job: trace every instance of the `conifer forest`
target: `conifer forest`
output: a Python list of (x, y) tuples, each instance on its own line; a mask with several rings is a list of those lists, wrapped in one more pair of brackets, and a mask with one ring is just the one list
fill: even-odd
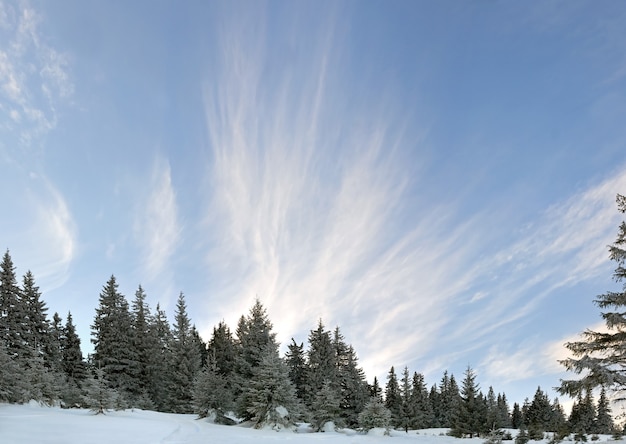
[[(153, 310), (146, 302), (147, 294), (140, 285), (131, 300), (119, 292), (115, 276), (111, 276), (101, 289), (91, 328), (92, 355), (84, 357), (71, 313), (50, 315), (31, 271), (25, 272), (20, 283), (10, 253), (7, 249), (0, 265), (0, 402), (25, 403), (34, 400), (67, 408), (88, 408), (99, 414), (111, 409), (137, 408), (174, 413), (193, 413), (224, 425), (247, 421), (258, 427), (269, 423), (287, 425), (307, 421), (317, 431), (327, 424), (364, 430), (380, 426), (402, 430), (447, 427), (453, 437), (482, 437), (504, 428), (521, 429), (517, 439), (540, 439), (546, 431), (555, 432), (555, 436), (621, 433), (612, 416), (607, 390), (616, 391), (623, 387), (624, 372), (615, 366), (619, 361), (625, 319), (610, 311), (602, 314), (617, 334), (587, 332), (580, 342), (566, 344), (575, 357), (561, 363), (577, 374), (588, 369), (586, 379), (561, 382), (560, 392), (575, 398), (570, 414), (566, 414), (558, 399), (550, 399), (541, 386), (522, 403), (510, 403), (505, 393), (478, 384), (478, 375), (469, 365), (461, 376), (444, 372), (439, 380), (429, 383), (418, 370), (390, 367), (385, 381), (368, 380), (359, 362), (357, 353), (339, 327), (328, 328), (320, 318), (310, 331), (306, 343), (291, 342), (281, 357), (273, 324), (259, 299), (233, 328), (222, 321), (214, 327), (210, 338), (201, 338), (188, 312), (183, 292), (179, 294), (172, 322), (158, 304)], [(624, 279), (626, 224), (622, 222), (616, 243), (610, 247), (610, 258), (617, 262), (616, 280)], [(623, 292), (600, 296), (596, 303), (602, 308), (619, 310), (625, 305)], [(618, 195), (618, 210), (626, 212), (626, 199)]]

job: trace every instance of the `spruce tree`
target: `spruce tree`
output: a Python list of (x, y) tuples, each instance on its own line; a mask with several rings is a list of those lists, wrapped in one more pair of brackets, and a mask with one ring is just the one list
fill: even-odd
[(22, 300), (21, 291), (17, 284), (15, 268), (12, 259), (8, 250), (4, 254), (0, 267), (0, 338), (2, 338), (7, 349), (8, 354), (20, 365), (22, 365), (22, 360), (30, 357), (27, 340), (28, 336), (26, 307)]
[(293, 425), (294, 421), (298, 419), (300, 410), (296, 396), (295, 389), (288, 376), (288, 371), (287, 367), (278, 354), (278, 350), (269, 344), (261, 353), (259, 363), (252, 368), (252, 376), (244, 394), (244, 405), (249, 418), (258, 427), (269, 425), (275, 427), (285, 427)]
[(382, 403), (383, 397), (383, 393), (377, 378), (375, 375), (372, 385), (369, 388), (370, 399), (372, 397), (374, 397), (380, 399)]
[(512, 428), (516, 429), (520, 429), (522, 427), (523, 423), (523, 417), (522, 412), (518, 403), (514, 403), (511, 415), (511, 424)]
[(27, 341), (29, 346), (33, 351), (35, 356), (40, 357), (44, 355), (45, 343), (49, 327), (48, 321), (46, 317), (47, 309), (45, 302), (41, 298), (41, 294), (30, 269), (24, 276), (21, 295), (26, 310), (27, 334)]
[(426, 388), (426, 386), (423, 374), (414, 372), (412, 379), (412, 386), (410, 403), (412, 406), (412, 418), (410, 426), (414, 429), (422, 429), (432, 427), (434, 420), (434, 415), (430, 398)]
[(602, 388), (598, 402), (597, 407), (597, 413), (595, 423), (595, 432), (599, 434), (612, 434), (615, 432), (615, 428), (611, 413), (609, 402), (607, 398), (606, 391)]
[(394, 367), (392, 366), (387, 376), (387, 381), (385, 389), (385, 405), (392, 415), (392, 423), (395, 427), (399, 423), (400, 415), (401, 417), (402, 401), (399, 385)]
[(415, 412), (412, 395), (412, 387), (410, 374), (407, 366), (405, 366), (402, 374), (402, 378), (400, 382), (400, 390), (401, 406), (397, 422), (397, 426), (405, 430), (406, 434), (411, 425)]
[(231, 376), (235, 368), (236, 352), (235, 341), (229, 328), (224, 321), (220, 321), (216, 328), (214, 326), (212, 334), (207, 346), (208, 361), (215, 366), (215, 371), (222, 376), (227, 378)]
[(329, 422), (334, 423), (336, 427), (340, 427), (344, 426), (341, 416), (340, 401), (341, 401), (336, 389), (335, 384), (329, 380), (325, 380), (322, 385), (321, 389), (314, 399), (311, 407), (312, 415), (312, 426), (318, 431), (323, 430), (324, 425)]
[(479, 387), (476, 381), (476, 376), (473, 370), (468, 366), (465, 372), (465, 377), (462, 384), (461, 391), (461, 398), (453, 418), (453, 426), (450, 432), (452, 436), (460, 437), (467, 436), (471, 438), (479, 434), (481, 430), (484, 426), (481, 423), (480, 408), (481, 410), (480, 402), (478, 398), (479, 392)]
[(363, 369), (358, 366), (358, 358), (352, 346), (346, 343), (338, 327), (336, 327), (333, 339), (333, 345), (335, 352), (335, 371), (336, 379), (335, 384), (340, 400), (340, 415), (343, 423), (347, 426), (355, 426), (358, 421), (358, 413), (363, 409), (369, 398), (367, 383)]
[(248, 393), (253, 385), (257, 387), (258, 382), (254, 379), (258, 375), (256, 369), (261, 363), (262, 358), (273, 353), (278, 353), (278, 346), (272, 324), (268, 317), (266, 310), (257, 298), (247, 317), (242, 316), (237, 326), (238, 354), (235, 364), (236, 382), (235, 389), (235, 395), (238, 399), (237, 406), (237, 412), (242, 418), (250, 420), (254, 416), (250, 409)]
[(156, 340), (151, 333), (149, 324), (150, 314), (149, 306), (146, 302), (147, 295), (141, 285), (139, 285), (131, 305), (131, 324), (130, 345), (132, 349), (132, 356), (134, 357), (129, 370), (133, 376), (134, 382), (131, 389), (131, 396), (136, 406), (145, 409), (153, 409), (155, 405), (150, 396), (151, 364), (151, 356), (157, 352)]
[(325, 330), (322, 320), (320, 319), (316, 330), (311, 330), (308, 339), (307, 362), (307, 380), (305, 394), (305, 401), (310, 407), (321, 389), (325, 381), (329, 381), (335, 386), (337, 382), (335, 360), (335, 354), (331, 339), (330, 332)]
[(368, 431), (374, 428), (384, 428), (388, 430), (391, 425), (391, 412), (385, 406), (382, 400), (376, 396), (372, 396), (365, 406), (363, 410), (359, 415), (358, 419), (360, 427), (365, 431)]
[(217, 367), (209, 362), (197, 376), (194, 382), (192, 393), (192, 401), (194, 412), (201, 418), (213, 416), (216, 423), (229, 423), (225, 415), (228, 410), (232, 408), (232, 394), (227, 385), (227, 381), (222, 375), (217, 372)]
[[(572, 352), (573, 357), (560, 361), (567, 370), (583, 376), (577, 380), (562, 380), (559, 389), (560, 393), (574, 396), (589, 388), (601, 386), (618, 393), (622, 392), (626, 386), (626, 368), (623, 364), (626, 341), (626, 317), (624, 313), (626, 306), (626, 283), (623, 283), (620, 291), (610, 291), (597, 297), (594, 302), (603, 311), (601, 313), (609, 332), (599, 332), (588, 330), (582, 333), (582, 340), (567, 343), (566, 347)], [(609, 258), (617, 264), (613, 277), (616, 282), (620, 283), (626, 280), (626, 221), (622, 221), (619, 227), (617, 238), (613, 245), (609, 246)], [(618, 212), (626, 213), (626, 196), (617, 194), (617, 200)]]
[(173, 332), (172, 359), (171, 363), (172, 365), (170, 385), (171, 403), (172, 411), (176, 413), (193, 413), (192, 398), (192, 393), (194, 381), (200, 369), (201, 358), (198, 353), (197, 344), (194, 342), (190, 320), (187, 314), (185, 300), (182, 292), (178, 296)]
[(285, 356), (285, 361), (289, 370), (289, 376), (296, 390), (296, 394), (299, 399), (304, 400), (306, 387), (306, 378), (308, 369), (307, 366), (303, 343), (297, 344), (292, 337), (292, 342), (288, 345), (288, 349)]
[(553, 421), (553, 412), (551, 403), (547, 395), (538, 386), (532, 401), (529, 405), (526, 414), (525, 423), (529, 429), (545, 432), (546, 431), (554, 431), (549, 429)]
[(150, 343), (154, 349), (149, 357), (148, 374), (148, 392), (151, 400), (155, 407), (159, 411), (171, 411), (171, 399), (169, 382), (172, 378), (172, 350), (173, 338), (170, 326), (165, 313), (160, 307), (160, 304), (157, 304), (154, 315), (150, 317), (149, 323)]

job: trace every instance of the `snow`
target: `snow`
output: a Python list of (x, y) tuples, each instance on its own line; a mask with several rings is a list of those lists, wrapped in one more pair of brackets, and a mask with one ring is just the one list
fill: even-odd
[[(104, 415), (96, 415), (87, 410), (40, 406), (36, 402), (24, 405), (0, 404), (0, 444), (126, 444), (205, 444), (209, 442), (224, 444), (232, 443), (243, 444), (264, 444), (284, 442), (295, 442), (345, 444), (385, 444), (402, 442), (418, 444), (482, 444), (485, 440), (481, 438), (459, 440), (445, 435), (445, 429), (435, 429), (411, 431), (407, 434), (402, 431), (391, 431), (391, 437), (384, 434), (382, 429), (376, 429), (365, 435), (348, 430), (329, 431), (325, 433), (297, 433), (284, 431), (280, 433), (270, 430), (257, 430), (243, 427), (216, 425), (206, 420), (198, 420), (195, 415), (170, 414), (139, 410), (111, 411)], [(607, 441), (609, 437), (601, 437), (601, 441)], [(513, 444), (513, 440), (504, 442)]]

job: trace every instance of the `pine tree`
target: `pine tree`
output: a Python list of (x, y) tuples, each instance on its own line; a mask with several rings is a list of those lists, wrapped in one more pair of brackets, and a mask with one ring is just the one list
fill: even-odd
[(514, 403), (512, 412), (511, 417), (511, 424), (512, 428), (516, 429), (520, 429), (522, 427), (523, 423), (523, 417), (522, 412), (518, 403)]
[(405, 430), (407, 434), (415, 413), (412, 394), (412, 387), (410, 375), (408, 368), (405, 365), (400, 383), (400, 393), (401, 405), (398, 417), (397, 426)]
[(314, 428), (319, 431), (323, 429), (324, 425), (329, 422), (334, 423), (336, 427), (340, 427), (344, 425), (340, 414), (340, 400), (335, 385), (329, 380), (325, 380), (320, 391), (316, 396), (311, 407), (313, 423)]
[(325, 381), (329, 381), (336, 386), (337, 380), (335, 362), (335, 354), (331, 339), (330, 332), (325, 330), (322, 320), (320, 319), (316, 330), (311, 330), (308, 339), (307, 362), (308, 373), (305, 394), (305, 401), (310, 407), (321, 389)]
[(235, 368), (236, 352), (235, 341), (229, 328), (224, 321), (220, 321), (217, 327), (214, 327), (212, 335), (207, 345), (208, 361), (214, 364), (217, 373), (224, 377), (228, 378), (233, 372)]
[(41, 294), (31, 271), (29, 271), (24, 275), (21, 296), (26, 310), (27, 334), (27, 340), (28, 346), (32, 349), (35, 356), (42, 357), (44, 353), (46, 337), (48, 332), (49, 326), (46, 316), (47, 308), (45, 303), (41, 298)]
[(602, 388), (598, 402), (597, 407), (597, 413), (595, 423), (595, 432), (599, 434), (613, 434), (615, 430), (614, 422), (611, 416), (611, 411), (609, 403), (604, 388)]
[(505, 393), (502, 394), (498, 394), (497, 401), (498, 417), (498, 421), (497, 428), (511, 428), (511, 417), (508, 403)]
[(335, 384), (338, 389), (340, 401), (340, 415), (343, 423), (347, 426), (355, 426), (358, 421), (358, 413), (363, 409), (369, 398), (368, 388), (364, 372), (362, 368), (358, 367), (358, 358), (352, 346), (347, 344), (340, 332), (339, 327), (335, 329), (333, 340), (333, 347), (335, 351), (335, 361), (336, 365), (335, 374), (337, 378)]
[(372, 384), (369, 388), (370, 399), (372, 397), (377, 398), (382, 402), (383, 398), (382, 389), (380, 385), (376, 376), (375, 376)]
[(476, 376), (473, 370), (468, 366), (465, 372), (465, 377), (461, 389), (461, 398), (453, 419), (453, 426), (450, 432), (452, 436), (460, 437), (467, 436), (471, 438), (479, 434), (484, 425), (481, 424), (480, 407), (478, 397), (479, 391), (479, 387), (475, 380)]
[(132, 351), (133, 361), (130, 363), (132, 367), (128, 369), (133, 376), (133, 384), (131, 388), (131, 397), (137, 407), (145, 409), (153, 409), (155, 405), (150, 396), (151, 366), (151, 356), (157, 352), (157, 343), (150, 331), (149, 318), (150, 320), (150, 311), (146, 300), (147, 296), (141, 285), (139, 285), (132, 303), (130, 344)]
[(306, 387), (306, 378), (308, 369), (307, 366), (303, 343), (297, 344), (292, 337), (292, 342), (288, 346), (288, 350), (285, 356), (285, 360), (289, 370), (289, 376), (296, 390), (296, 394), (299, 399), (304, 400)]
[(257, 384), (254, 380), (256, 373), (255, 369), (259, 366), (264, 355), (278, 352), (278, 345), (272, 330), (273, 326), (267, 315), (266, 311), (258, 298), (247, 316), (240, 319), (237, 330), (238, 346), (238, 355), (236, 361), (236, 378), (235, 395), (238, 399), (237, 412), (244, 419), (253, 419), (250, 409), (248, 393), (252, 385)]
[(385, 389), (385, 406), (391, 412), (392, 418), (392, 423), (395, 427), (398, 424), (401, 413), (402, 399), (401, 400), (400, 389), (394, 367), (392, 366), (387, 376), (387, 381)]
[(148, 374), (148, 392), (151, 400), (158, 411), (171, 411), (171, 399), (170, 390), (168, 382), (172, 379), (171, 371), (172, 365), (172, 350), (173, 338), (170, 326), (165, 313), (157, 303), (154, 315), (150, 317), (149, 324), (150, 343), (153, 349), (149, 357)]
[(548, 431), (553, 421), (553, 413), (552, 406), (547, 395), (538, 386), (533, 399), (528, 408), (524, 422), (528, 426), (529, 430), (537, 430), (543, 432)]
[(171, 404), (172, 411), (176, 413), (193, 413), (192, 398), (192, 391), (195, 378), (200, 369), (201, 358), (197, 352), (197, 345), (193, 340), (191, 324), (186, 309), (186, 305), (183, 293), (181, 291), (177, 303), (173, 332), (172, 365), (171, 378), (170, 382)]
[(15, 269), (12, 259), (8, 250), (4, 254), (0, 267), (0, 338), (2, 338), (7, 349), (8, 354), (21, 366), (23, 360), (31, 357), (28, 347), (27, 336), (28, 338), (26, 307), (22, 300), (21, 291), (17, 284)]
[(61, 339), (61, 363), (65, 383), (61, 389), (61, 397), (64, 406), (69, 407), (78, 406), (82, 406), (84, 399), (84, 391), (88, 388), (86, 382), (88, 378), (87, 368), (85, 364), (80, 346), (80, 339), (77, 334), (71, 313), (69, 311)]
[(259, 363), (253, 367), (252, 376), (244, 394), (245, 400), (244, 404), (249, 417), (258, 428), (267, 425), (275, 427), (286, 427), (292, 425), (299, 415), (299, 407), (295, 393), (295, 389), (288, 376), (288, 370), (285, 364), (279, 356), (276, 348), (269, 344), (261, 354)]
[(0, 340), (0, 402), (17, 402), (19, 399), (19, 395), (15, 393), (17, 375), (19, 375), (19, 369), (8, 353), (6, 346), (2, 340)]
[(453, 375), (448, 376), (448, 372), (444, 372), (440, 385), (440, 399), (438, 411), (436, 411), (437, 420), (439, 427), (453, 428), (454, 417), (458, 409), (460, 401), (460, 395), (459, 388)]
[(579, 434), (584, 434), (591, 433), (594, 428), (594, 423), (596, 415), (596, 411), (591, 393), (588, 389), (584, 398), (581, 392), (579, 393), (576, 400), (573, 404), (569, 419), (569, 426), (572, 432)]
[(194, 412), (201, 418), (209, 417), (213, 415), (216, 423), (228, 423), (225, 413), (232, 407), (232, 394), (227, 385), (226, 379), (222, 375), (217, 372), (217, 367), (209, 362), (197, 376), (192, 391), (193, 401), (192, 401)]
[[(626, 316), (624, 312), (626, 305), (626, 284), (623, 284), (620, 292), (610, 291), (597, 297), (594, 301), (602, 311), (602, 315), (609, 332), (598, 332), (587, 330), (583, 333), (580, 341), (566, 343), (566, 347), (572, 352), (573, 357), (560, 361), (567, 370), (584, 376), (577, 380), (562, 380), (559, 389), (560, 393), (574, 396), (586, 389), (601, 386), (608, 388), (616, 392), (622, 391), (626, 385), (626, 369), (623, 365), (624, 349), (626, 342)], [(618, 283), (626, 280), (626, 221), (622, 221), (619, 227), (616, 241), (609, 248), (609, 258), (617, 264), (613, 277)], [(617, 194), (617, 200), (618, 212), (626, 213), (626, 196)]]
[(434, 420), (434, 415), (430, 398), (426, 388), (423, 374), (414, 372), (412, 379), (412, 383), (411, 398), (410, 402), (412, 406), (413, 417), (410, 426), (414, 429), (420, 429), (432, 427)]
[(92, 361), (94, 366), (101, 369), (103, 373), (102, 379), (108, 383), (112, 389), (117, 392), (116, 402), (118, 407), (125, 407), (129, 401), (133, 403), (135, 399), (129, 399), (135, 390), (137, 374), (134, 370), (136, 366), (136, 357), (130, 342), (131, 318), (128, 304), (125, 298), (118, 290), (118, 285), (113, 274), (103, 288), (99, 298), (99, 305), (96, 310), (96, 315), (92, 327), (92, 342), (94, 346), (94, 352), (92, 356)]
[(486, 423), (489, 430), (496, 430), (500, 428), (500, 417), (499, 413), (497, 400), (494, 389), (490, 386), (487, 393), (486, 402)]
[(382, 400), (378, 397), (374, 395), (368, 402), (361, 413), (360, 413), (358, 418), (360, 427), (365, 431), (375, 428), (384, 428), (388, 430), (391, 425), (391, 412), (385, 406)]
[(550, 427), (547, 429), (556, 432), (560, 436), (566, 435), (567, 423), (565, 415), (564, 410), (559, 401), (558, 398), (554, 398), (552, 405), (552, 417)]

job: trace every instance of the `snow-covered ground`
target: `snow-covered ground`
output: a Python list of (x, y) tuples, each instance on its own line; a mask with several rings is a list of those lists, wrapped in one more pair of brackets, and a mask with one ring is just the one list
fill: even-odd
[[(417, 444), (477, 444), (485, 442), (482, 438), (460, 440), (443, 435), (444, 430), (438, 429), (411, 431), (407, 434), (399, 431), (391, 431), (391, 437), (382, 435), (382, 431), (372, 431), (368, 435), (358, 434), (353, 431), (314, 433), (296, 433), (289, 431), (256, 430), (237, 426), (224, 426), (211, 424), (205, 420), (197, 420), (195, 415), (169, 414), (138, 410), (118, 411), (109, 412), (105, 415), (95, 415), (88, 410), (66, 409), (42, 407), (34, 403), (29, 405), (16, 405), (0, 404), (0, 444), (169, 444), (245, 443), (264, 444), (282, 442), (295, 442), (345, 444), (374, 444), (396, 442), (409, 442)], [(609, 437), (602, 437), (604, 442)]]

